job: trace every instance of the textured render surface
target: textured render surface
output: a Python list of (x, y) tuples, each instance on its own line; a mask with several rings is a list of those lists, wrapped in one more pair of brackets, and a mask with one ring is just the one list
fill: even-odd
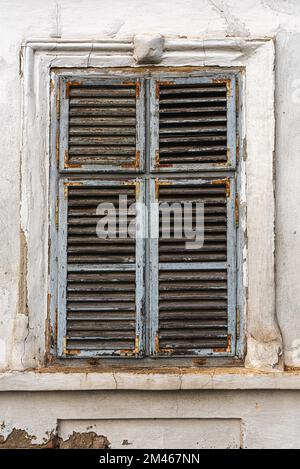
[[(24, 300), (27, 247), (27, 233), (20, 230), (20, 194), (21, 172), (20, 168), (21, 126), (21, 80), (19, 53), (22, 42), (29, 39), (43, 39), (48, 41), (52, 38), (93, 40), (104, 37), (115, 39), (126, 36), (153, 34), (187, 37), (196, 36), (216, 38), (233, 37), (260, 37), (271, 36), (275, 37), (276, 59), (275, 65), (276, 81), (275, 97), (276, 143), (274, 154), (276, 172), (275, 196), (276, 200), (276, 293), (275, 304), (279, 327), (283, 336), (285, 363), (291, 367), (300, 367), (300, 283), (299, 245), (300, 223), (298, 208), (300, 203), (299, 186), (299, 173), (300, 69), (298, 57), (300, 42), (300, 8), (298, 0), (202, 0), (144, 1), (50, 0), (42, 2), (35, 0), (1, 0), (0, 5), (0, 121), (1, 125), (0, 226), (0, 369), (23, 369), (28, 335), (35, 329), (29, 320), (28, 305)], [(241, 447), (300, 447), (299, 434), (300, 422), (299, 391), (236, 391), (216, 391), (171, 392), (159, 393), (141, 391), (121, 394), (110, 391), (73, 393), (0, 393), (1, 444), (13, 445), (44, 444), (55, 446), (63, 431), (67, 428), (66, 441), (89, 445), (110, 443), (109, 435), (102, 434), (99, 419), (131, 419), (158, 418), (237, 419), (241, 421)], [(123, 440), (137, 445), (130, 421)], [(70, 426), (70, 421), (91, 420), (86, 426), (90, 427), (96, 418), (96, 436), (89, 434), (94, 431), (80, 423)], [(42, 200), (31, 197), (32, 214)], [(264, 259), (259, 257), (253, 269), (260, 270)], [(270, 356), (270, 363), (277, 356), (278, 344), (274, 341), (274, 356)], [(45, 159), (45, 153), (34, 155), (37, 162)], [(40, 411), (37, 419), (32, 418), (33, 408)], [(39, 265), (39, 249), (33, 250)], [(181, 53), (181, 63), (188, 59)], [(40, 165), (40, 171), (46, 171), (45, 165)], [(37, 288), (42, 279), (35, 279)], [(16, 341), (5, 340), (13, 335)], [(32, 84), (38, 78), (33, 75)], [(254, 336), (262, 332), (254, 331)]]
[[(204, 447), (281, 448), (300, 448), (300, 438), (299, 434), (300, 420), (299, 391), (267, 391), (196, 391), (184, 391), (177, 393), (168, 391), (156, 392), (147, 391), (141, 392), (92, 392), (2, 393), (0, 400), (1, 430), (0, 447), (13, 441), (15, 445), (46, 445), (54, 447), (65, 445), (71, 447), (72, 443), (83, 445), (107, 445), (113, 448), (137, 448), (144, 442), (144, 448), (157, 444), (164, 448)], [(178, 426), (182, 420), (182, 439), (178, 438)], [(39, 409), (37, 420), (31, 417)], [(118, 434), (116, 429), (119, 424)]]

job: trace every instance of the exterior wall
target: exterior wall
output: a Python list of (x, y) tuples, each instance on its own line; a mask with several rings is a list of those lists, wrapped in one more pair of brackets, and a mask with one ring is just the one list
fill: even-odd
[[(176, 393), (167, 391), (157, 392), (146, 391), (140, 392), (90, 392), (22, 393), (3, 393), (0, 403), (0, 414), (5, 423), (2, 427), (2, 448), (16, 445), (25, 446), (71, 447), (75, 445), (129, 449), (134, 448), (288, 448), (300, 448), (299, 432), (300, 420), (299, 391), (235, 391), (183, 391)], [(33, 408), (38, 417), (33, 420)], [(95, 434), (102, 437), (95, 441)]]
[[(122, 0), (106, 1), (86, 0), (37, 1), (2, 0), (0, 4), (0, 120), (1, 126), (0, 225), (0, 369), (7, 372), (22, 367), (29, 333), (37, 334), (29, 323), (28, 306), (26, 299), (27, 255), (26, 234), (20, 228), (20, 210), (24, 214), (24, 205), (20, 207), (21, 169), (20, 151), (22, 140), (21, 125), (27, 117), (21, 113), (21, 81), (23, 71), (20, 67), (20, 48), (26, 40), (76, 39), (95, 40), (99, 38), (115, 39), (148, 33), (170, 36), (214, 38), (237, 37), (246, 39), (271, 37), (275, 38), (275, 100), (276, 144), (274, 156), (276, 174), (275, 183), (276, 216), (275, 221), (276, 243), (276, 306), (277, 320), (283, 339), (285, 365), (294, 368), (300, 367), (300, 287), (298, 279), (300, 275), (300, 220), (298, 213), (300, 198), (298, 193), (300, 168), (299, 158), (300, 146), (300, 66), (298, 56), (300, 41), (300, 8), (298, 0), (190, 0), (154, 1)], [(264, 390), (237, 390), (226, 391), (226, 383), (221, 391), (210, 390), (178, 391), (80, 391), (80, 384), (77, 392), (8, 392), (0, 392), (0, 422), (2, 421), (0, 445), (41, 444), (51, 438), (50, 442), (68, 440), (73, 431), (80, 434), (92, 431), (107, 438), (113, 447), (126, 446), (125, 439), (134, 446), (156, 446), (158, 435), (163, 435), (162, 444), (168, 447), (182, 445), (182, 438), (173, 432), (182, 423), (185, 445), (195, 447), (225, 446), (244, 447), (299, 447), (300, 412), (298, 403), (300, 390), (270, 390), (275, 385), (267, 384)], [(152, 423), (150, 435), (142, 441), (140, 435), (145, 427), (145, 419), (160, 419)], [(32, 214), (38, 208), (40, 200), (29, 198)], [(115, 419), (121, 419), (122, 434), (120, 439), (114, 425)], [(104, 438), (90, 444), (106, 445), (108, 441)], [(39, 77), (33, 75), (32, 86)], [(200, 439), (190, 435), (197, 431)], [(257, 259), (257, 272), (262, 267)], [(222, 432), (231, 438), (223, 438)], [(44, 166), (39, 171), (48, 171)], [(34, 176), (27, 174), (29, 181)], [(217, 434), (220, 439), (213, 441)]]

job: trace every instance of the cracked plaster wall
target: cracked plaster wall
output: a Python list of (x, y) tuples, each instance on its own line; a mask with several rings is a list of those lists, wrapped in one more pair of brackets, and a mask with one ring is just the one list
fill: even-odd
[[(11, 366), (19, 368), (20, 354), (28, 326), (24, 312), (24, 298), (20, 298), (18, 284), (21, 294), (25, 287), (24, 280), (20, 285), (20, 277), (24, 268), (24, 253), (27, 233), (20, 233), (20, 157), (21, 101), (19, 67), (20, 44), (26, 39), (58, 37), (70, 39), (109, 37), (115, 38), (142, 34), (215, 37), (250, 36), (274, 36), (276, 41), (276, 150), (275, 154), (276, 170), (276, 277), (277, 313), (284, 340), (286, 363), (290, 366), (300, 366), (300, 317), (298, 313), (300, 302), (300, 288), (298, 280), (300, 269), (299, 243), (300, 221), (298, 216), (299, 196), (296, 189), (299, 185), (298, 156), (300, 149), (299, 134), (300, 106), (298, 92), (300, 73), (298, 54), (300, 42), (300, 8), (296, 0), (248, 0), (244, 2), (221, 0), (173, 1), (171, 10), (168, 1), (161, 2), (156, 0), (150, 3), (132, 0), (107, 2), (71, 0), (39, 2), (35, 0), (29, 0), (25, 3), (19, 0), (8, 1), (2, 0), (0, 6), (0, 59), (1, 147), (2, 169), (0, 177), (0, 259), (0, 326), (0, 367)], [(28, 203), (34, 209), (39, 202), (28, 193)], [(13, 330), (18, 338), (14, 346), (7, 340)]]

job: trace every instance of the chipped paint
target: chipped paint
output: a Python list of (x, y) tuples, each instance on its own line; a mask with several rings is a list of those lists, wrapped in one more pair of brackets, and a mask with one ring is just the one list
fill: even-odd
[(48, 440), (41, 444), (36, 443), (36, 436), (29, 434), (26, 430), (17, 428), (13, 428), (6, 438), (0, 435), (0, 449), (54, 449), (59, 447), (59, 439), (53, 431)]
[(220, 352), (230, 353), (231, 351), (231, 334), (228, 334), (227, 339), (227, 347), (225, 348), (216, 348), (212, 349), (216, 352), (218, 352), (222, 353)]
[(73, 431), (72, 435), (70, 435), (68, 439), (64, 440), (64, 441), (60, 439), (59, 446), (60, 449), (110, 449), (110, 443), (107, 438), (107, 437), (102, 435), (98, 435), (94, 432), (90, 431), (91, 432), (81, 432), (83, 433)]
[(44, 438), (45, 442), (41, 443), (36, 443), (37, 437), (30, 434), (24, 429), (14, 428), (7, 436), (6, 438), (0, 435), (0, 449), (107, 449), (111, 446), (106, 436), (96, 434), (95, 432), (78, 432), (74, 431), (68, 438), (64, 440), (56, 434), (58, 433), (52, 431), (48, 439)]
[(19, 314), (23, 314), (27, 316), (29, 315), (28, 308), (28, 302), (27, 279), (27, 263), (28, 259), (27, 242), (26, 237), (24, 231), (20, 228), (20, 267), (19, 290), (19, 301), (18, 310)]
[(141, 85), (141, 83), (138, 79), (136, 82), (136, 98), (137, 100), (140, 99)]

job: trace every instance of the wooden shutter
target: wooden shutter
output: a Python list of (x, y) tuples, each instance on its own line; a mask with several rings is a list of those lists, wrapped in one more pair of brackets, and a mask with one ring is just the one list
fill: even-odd
[(158, 79), (151, 82), (151, 111), (153, 132), (151, 146), (151, 160), (153, 169), (161, 171), (175, 171), (218, 168), (231, 169), (235, 168), (236, 132), (236, 85), (234, 76), (219, 77), (218, 78), (206, 77)]
[[(161, 72), (153, 72), (144, 77), (58, 77), (59, 84), (55, 98), (57, 128), (53, 134), (53, 145), (59, 165), (53, 171), (54, 187), (59, 179), (58, 215), (58, 255), (54, 256), (58, 266), (58, 356), (63, 357), (141, 357), (149, 354), (153, 357), (231, 356), (235, 353), (236, 331), (236, 287), (235, 268), (236, 232), (235, 211), (236, 127), (236, 76), (232, 73), (222, 75), (163, 78)], [(97, 214), (96, 208), (100, 202), (116, 203), (120, 194), (126, 194), (129, 201), (146, 202), (150, 213), (150, 239), (99, 239), (96, 235)], [(205, 202), (205, 241), (203, 248), (185, 249), (185, 239), (162, 239), (159, 213), (150, 204), (156, 202)], [(139, 211), (137, 222), (146, 233), (145, 212)], [(127, 181), (125, 173), (139, 173), (138, 179), (129, 174)], [(195, 178), (195, 170), (202, 174), (202, 179)], [(169, 179), (161, 172), (173, 172)], [(144, 276), (149, 284), (145, 293)], [(56, 315), (51, 305), (52, 318)], [(51, 212), (56, 212), (53, 202)]]
[(76, 172), (81, 171), (140, 171), (144, 164), (144, 81), (136, 78), (119, 79), (115, 78), (89, 79), (72, 79), (64, 78), (61, 82), (60, 141), (60, 169)]
[[(93, 180), (83, 181), (68, 180), (61, 180), (60, 195), (60, 217), (59, 221), (60, 245), (59, 263), (60, 269), (59, 307), (60, 311), (59, 336), (60, 356), (119, 356), (123, 357), (138, 356), (143, 353), (143, 325), (141, 321), (143, 297), (143, 239), (121, 238), (98, 238), (96, 231), (97, 222), (102, 218), (95, 212), (99, 203), (113, 204), (118, 208), (119, 194), (126, 195), (128, 207), (135, 202), (142, 202), (144, 195), (142, 182), (136, 180), (122, 181)], [(143, 213), (134, 214), (132, 209), (126, 224), (137, 222), (143, 227)], [(117, 210), (117, 225), (124, 221), (124, 211)]]
[(152, 255), (159, 260), (152, 262), (152, 282), (157, 284), (152, 290), (152, 354), (158, 356), (229, 355), (234, 354), (235, 332), (235, 228), (234, 204), (235, 196), (234, 181), (230, 176), (222, 179), (208, 178), (199, 180), (191, 179), (166, 180), (158, 179), (152, 182), (152, 198), (157, 200), (160, 204), (166, 202), (170, 204), (177, 203), (182, 207), (185, 202), (192, 203), (193, 227), (195, 227), (195, 203), (204, 202), (204, 244), (202, 248), (186, 249), (186, 237), (178, 238), (174, 237), (174, 224), (171, 223), (171, 238), (163, 239), (162, 212), (152, 222), (152, 226), (159, 225), (159, 241), (152, 240)]

